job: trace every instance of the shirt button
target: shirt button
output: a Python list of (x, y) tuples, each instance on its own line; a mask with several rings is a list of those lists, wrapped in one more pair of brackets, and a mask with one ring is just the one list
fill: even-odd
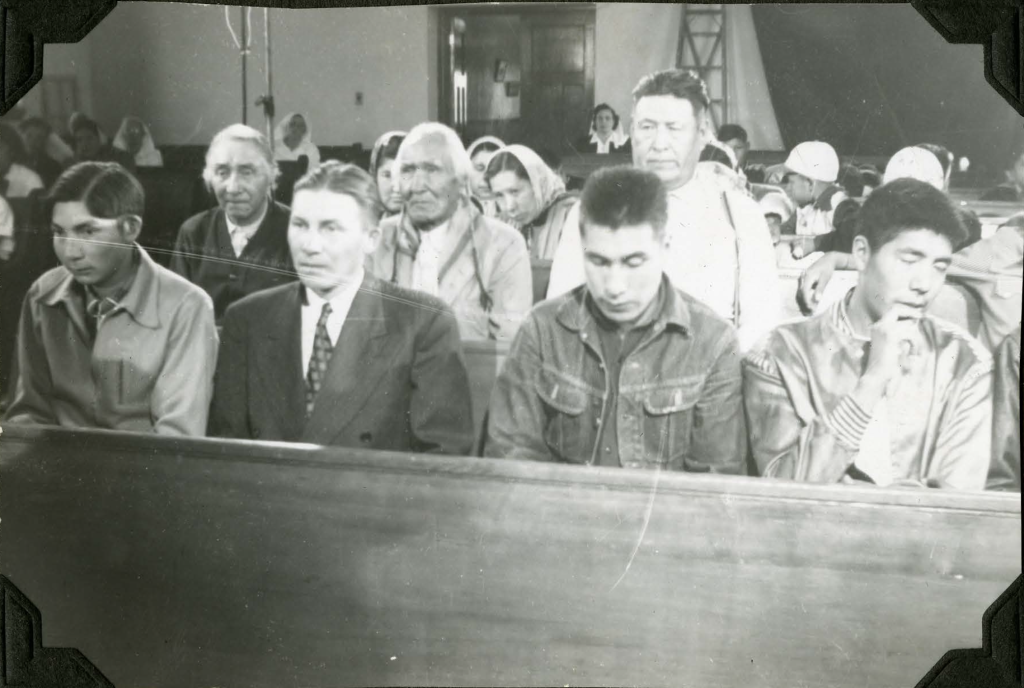
[(599, 418), (595, 420), (595, 425), (600, 426), (602, 423), (602, 419)]

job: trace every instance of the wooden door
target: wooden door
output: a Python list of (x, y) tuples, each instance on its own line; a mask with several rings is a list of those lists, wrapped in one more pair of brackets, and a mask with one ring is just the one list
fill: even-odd
[(522, 101), (521, 112), (524, 143), (535, 148), (545, 148), (552, 151), (565, 151), (576, 141), (587, 134), (594, 100), (594, 56), (595, 16), (593, 10), (557, 12), (524, 12), (522, 19)]

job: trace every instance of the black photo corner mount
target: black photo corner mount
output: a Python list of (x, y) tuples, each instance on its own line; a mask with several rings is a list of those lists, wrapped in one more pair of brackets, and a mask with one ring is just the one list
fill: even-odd
[(1021, 618), (1024, 611), (1024, 599), (1020, 596), (1023, 576), (1019, 576), (984, 613), (982, 620), (982, 649), (958, 649), (947, 651), (915, 688), (1008, 688), (1021, 686), (1024, 657), (1024, 630), (1021, 625)]
[(39, 610), (6, 576), (0, 575), (0, 688), (113, 688), (113, 684), (78, 649), (62, 648), (43, 648), (42, 643), (42, 622)]
[[(79, 41), (116, 6), (118, 0), (0, 0), (0, 23), (3, 39), (3, 53), (0, 65), (0, 114), (6, 113), (41, 79), (43, 68), (43, 47), (45, 43), (73, 43)], [(910, 4), (950, 43), (982, 44), (984, 51), (984, 70), (986, 81), (1020, 114), (1024, 117), (1024, 0), (912, 0)], [(241, 5), (258, 7), (305, 8), (360, 5), (424, 4), (415, 0), (400, 1), (376, 0), (357, 2), (346, 0), (210, 0), (210, 4)]]
[[(74, 43), (85, 37), (116, 5), (118, 0), (0, 0), (0, 27), (3, 45), (0, 60), (0, 115), (9, 111), (42, 78), (45, 43)], [(983, 45), (985, 79), (1005, 101), (1024, 117), (1024, 0), (912, 0), (911, 5), (947, 42)], [(41, 615), (35, 606), (9, 579), (0, 574), (0, 688), (28, 688), (114, 686), (79, 650), (42, 647)], [(1021, 576), (982, 615), (983, 636), (981, 649), (958, 649), (947, 651), (915, 688), (952, 688), (1021, 686), (1024, 639), (1020, 620), (1024, 612), (1021, 595)], [(289, 8), (363, 5), (422, 4), (418, 2), (319, 0), (206, 0), (210, 4)]]

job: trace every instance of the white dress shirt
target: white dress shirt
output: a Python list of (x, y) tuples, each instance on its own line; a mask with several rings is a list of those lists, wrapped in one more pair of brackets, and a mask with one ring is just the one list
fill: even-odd
[(225, 213), (225, 218), (233, 249), (236, 257), (240, 257), (242, 252), (259, 228), (269, 209), (269, 200), (260, 216), (252, 223), (245, 225), (236, 225)]
[(420, 232), (420, 243), (412, 268), (412, 288), (435, 296), (439, 295), (439, 273), (443, 263), (447, 258), (450, 252), (450, 222), (446, 222), (430, 231)]
[[(304, 287), (305, 301), (301, 310), (301, 326), (302, 330), (301, 349), (304, 376), (308, 370), (313, 351), (317, 325), (324, 305), (327, 301), (308, 288)], [(331, 313), (327, 320), (327, 331), (332, 347), (336, 346), (343, 326), (354, 299), (362, 285), (364, 273), (361, 269), (358, 276), (349, 283), (330, 299)]]

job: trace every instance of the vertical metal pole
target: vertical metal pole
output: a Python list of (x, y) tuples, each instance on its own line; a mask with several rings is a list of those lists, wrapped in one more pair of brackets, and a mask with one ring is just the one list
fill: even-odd
[[(273, 102), (272, 69), (271, 48), (271, 32), (269, 8), (264, 8), (265, 38), (265, 61), (266, 83), (266, 96), (272, 104)], [(267, 115), (267, 137), (273, 151), (274, 141), (274, 110), (272, 106), (270, 109), (264, 108)]]
[(242, 81), (241, 85), (242, 93), (242, 123), (247, 125), (247, 58), (248, 30), (246, 22), (246, 7), (241, 7), (241, 67)]

